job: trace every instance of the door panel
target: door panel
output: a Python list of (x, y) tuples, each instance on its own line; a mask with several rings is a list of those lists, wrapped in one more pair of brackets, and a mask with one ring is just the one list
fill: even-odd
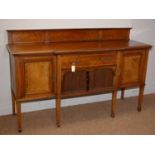
[(42, 98), (44, 98), (55, 95), (54, 94), (54, 85), (53, 76), (55, 71), (54, 70), (54, 60), (52, 56), (36, 56), (30, 57), (26, 56), (21, 59), (21, 73), (20, 73), (22, 78), (21, 79), (21, 86), (25, 88), (21, 89), (24, 91), (22, 93), (21, 91), (21, 96), (27, 98), (33, 98), (34, 96), (39, 99)]
[(127, 53), (123, 54), (122, 62), (122, 66), (121, 83), (122, 85), (129, 84), (139, 83), (141, 80), (141, 78), (142, 74), (143, 76), (142, 71), (143, 73), (142, 68), (144, 56), (144, 52), (142, 51), (139, 51), (135, 52), (129, 52), (131, 53), (125, 52)]
[(86, 70), (79, 70), (75, 72), (68, 71), (64, 71), (62, 77), (62, 93), (69, 93), (70, 96), (73, 93), (80, 93), (80, 91), (83, 95), (86, 94), (100, 90), (106, 89), (110, 90), (110, 89), (114, 88), (114, 80), (116, 68), (116, 66), (111, 66), (113, 67), (106, 67), (91, 69), (84, 71)]
[(113, 67), (109, 68), (106, 67), (102, 68), (96, 69), (90, 72), (90, 90), (93, 89), (97, 89), (112, 88), (114, 85), (114, 80), (115, 72), (115, 68)]
[(31, 62), (29, 63), (25, 63), (25, 89), (26, 87), (25, 92), (27, 94), (34, 94), (50, 92), (50, 80), (49, 76), (50, 76), (51, 63), (49, 62)]
[(62, 93), (73, 93), (82, 91), (86, 91), (87, 87), (87, 72), (85, 71), (79, 71), (73, 72), (69, 71), (65, 71), (63, 72), (62, 85)]

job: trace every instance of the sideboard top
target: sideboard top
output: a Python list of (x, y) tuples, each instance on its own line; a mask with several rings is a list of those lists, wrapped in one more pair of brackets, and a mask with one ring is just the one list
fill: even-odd
[(151, 45), (146, 44), (130, 40), (130, 32), (131, 28), (86, 28), (82, 29), (58, 29), (26, 30), (8, 30), (8, 47), (7, 45), (8, 51), (12, 54), (16, 55), (29, 54), (38, 54), (53, 53), (57, 54), (83, 52), (97, 51), (114, 50), (134, 49), (139, 48), (151, 48)]
[(105, 27), (105, 28), (98, 27), (94, 28), (95, 27), (91, 28), (60, 28), (46, 29), (10, 29), (6, 30), (9, 32), (14, 31), (37, 31), (35, 30), (40, 31), (47, 31), (48, 29), (48, 31), (63, 30), (104, 30), (102, 29), (107, 30), (112, 29), (110, 30), (114, 29), (112, 30), (125, 29), (129, 29), (129, 30), (133, 28), (131, 27), (107, 27), (109, 28)]
[(151, 45), (146, 44), (130, 40), (131, 41), (103, 41), (81, 42), (63, 43), (37, 43), (19, 44), (9, 44), (7, 47), (9, 52), (14, 55), (18, 55), (35, 54), (55, 54), (82, 53), (96, 52), (111, 51), (125, 50), (138, 49), (142, 49), (151, 48)]

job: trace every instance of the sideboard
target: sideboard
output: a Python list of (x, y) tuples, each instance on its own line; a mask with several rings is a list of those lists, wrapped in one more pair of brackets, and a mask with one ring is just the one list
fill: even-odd
[(22, 119), (21, 104), (29, 101), (49, 99), (56, 99), (56, 123), (58, 127), (60, 127), (61, 119), (61, 98), (67, 98), (89, 95), (107, 93), (112, 93), (111, 110), (111, 116), (115, 118), (116, 100), (118, 90), (122, 91), (121, 97), (123, 100), (125, 89), (134, 88), (139, 88), (139, 92), (137, 108), (140, 112), (142, 106), (147, 67), (148, 55), (151, 45), (130, 40), (130, 32), (131, 28), (88, 28), (86, 29), (40, 29), (34, 30), (8, 30), (8, 41), (7, 48), (9, 52), (10, 60), (11, 85), (12, 103), (12, 108), (14, 116), (17, 112), (18, 124), (18, 131), (22, 132)]

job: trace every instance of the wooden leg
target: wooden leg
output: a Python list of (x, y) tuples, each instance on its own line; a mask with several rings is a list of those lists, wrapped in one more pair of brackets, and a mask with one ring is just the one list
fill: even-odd
[(57, 127), (60, 127), (60, 123), (61, 113), (61, 97), (59, 96), (57, 96), (56, 101), (56, 123)]
[(121, 98), (123, 101), (125, 93), (125, 89), (123, 88), (121, 91)]
[(21, 103), (16, 101), (17, 112), (18, 126), (18, 132), (22, 132), (22, 124), (21, 111)]
[(142, 86), (139, 88), (139, 92), (138, 103), (138, 107), (137, 108), (138, 112), (140, 112), (142, 108), (143, 101), (144, 91), (144, 86)]
[(12, 114), (15, 115), (16, 114), (15, 109), (15, 103), (16, 105), (15, 100), (15, 98), (13, 92), (11, 92), (12, 98)]
[(113, 117), (114, 119), (115, 115), (115, 109), (116, 103), (117, 91), (113, 91), (112, 95), (112, 99), (111, 110), (111, 117)]

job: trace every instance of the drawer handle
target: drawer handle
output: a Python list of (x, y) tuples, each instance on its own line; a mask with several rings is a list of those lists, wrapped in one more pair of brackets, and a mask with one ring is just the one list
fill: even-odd
[(74, 61), (71, 65), (71, 72), (75, 72), (76, 70), (76, 63)]

